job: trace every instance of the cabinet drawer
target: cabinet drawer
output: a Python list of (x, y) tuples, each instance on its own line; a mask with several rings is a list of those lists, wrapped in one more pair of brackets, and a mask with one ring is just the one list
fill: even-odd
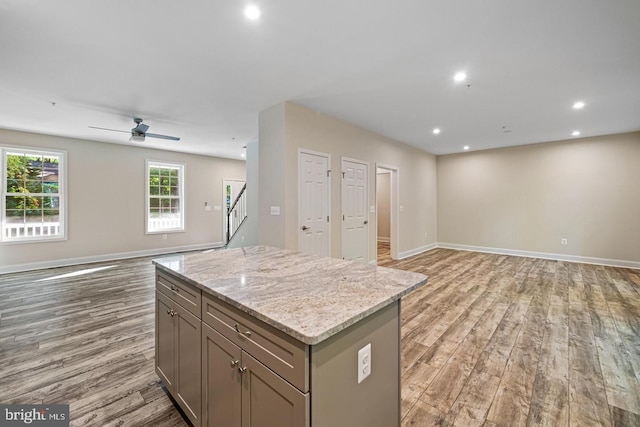
[(308, 347), (303, 343), (296, 340), (267, 324), (210, 295), (203, 293), (202, 316), (203, 321), (265, 365), (304, 393), (308, 392)]
[(202, 308), (202, 299), (200, 289), (177, 278), (161, 271), (157, 271), (156, 276), (156, 288), (161, 292), (175, 301), (191, 313), (200, 319)]

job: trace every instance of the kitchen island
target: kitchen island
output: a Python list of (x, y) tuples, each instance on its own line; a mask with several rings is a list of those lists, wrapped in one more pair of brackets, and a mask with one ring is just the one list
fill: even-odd
[(169, 392), (195, 426), (292, 426), (333, 427), (361, 425), (387, 427), (400, 426), (400, 298), (426, 283), (425, 275), (267, 247), (253, 247), (172, 256), (156, 259), (156, 371)]

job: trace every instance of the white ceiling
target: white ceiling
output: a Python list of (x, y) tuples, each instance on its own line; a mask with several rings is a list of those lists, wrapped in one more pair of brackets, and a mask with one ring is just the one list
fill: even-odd
[[(263, 13), (256, 23), (243, 18), (243, 0), (195, 0), (186, 2), (163, 0), (68, 0), (62, 1), (0, 0), (0, 127), (128, 145), (128, 134), (91, 129), (87, 126), (131, 130), (133, 117), (142, 117), (153, 133), (181, 136), (179, 143), (147, 138), (145, 146), (240, 159), (244, 144), (258, 138), (258, 112), (288, 99), (437, 154), (460, 152), (465, 144), (474, 150), (571, 138), (571, 131), (578, 129), (587, 136), (640, 130), (640, 0), (570, 0), (548, 1), (500, 0), (322, 0), (254, 0)], [(453, 82), (452, 75), (459, 70), (467, 71), (470, 87)], [(588, 104), (579, 112), (570, 107), (579, 99)], [(432, 135), (433, 126), (443, 129), (440, 135)]]

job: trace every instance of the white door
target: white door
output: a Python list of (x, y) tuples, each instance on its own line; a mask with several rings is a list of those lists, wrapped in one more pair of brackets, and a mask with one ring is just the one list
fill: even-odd
[[(245, 184), (246, 181), (242, 180), (227, 179), (223, 179), (223, 192), (224, 204), (222, 209), (223, 217), (223, 238), (226, 243), (227, 229), (227, 214), (228, 210), (234, 202)], [(235, 224), (233, 215), (230, 218), (231, 226), (232, 231)], [(236, 222), (238, 221), (236, 218)]]
[(329, 199), (330, 195), (329, 182), (329, 155), (322, 153), (315, 153), (299, 151), (299, 191), (298, 198), (299, 202), (298, 243), (298, 248), (300, 252), (310, 253), (325, 256), (330, 256), (330, 244)]
[(343, 216), (342, 231), (342, 255), (343, 259), (355, 260), (362, 262), (368, 262), (368, 163), (343, 158), (342, 163), (342, 212)]

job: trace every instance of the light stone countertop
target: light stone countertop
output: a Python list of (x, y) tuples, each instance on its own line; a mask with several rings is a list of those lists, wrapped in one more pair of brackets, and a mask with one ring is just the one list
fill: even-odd
[(397, 300), (426, 283), (427, 276), (417, 273), (367, 265), (355, 262), (323, 257), (264, 246), (242, 248), (176, 255), (154, 259), (153, 263), (159, 268), (175, 275), (199, 288), (280, 330), (305, 344), (314, 345), (326, 339)]

